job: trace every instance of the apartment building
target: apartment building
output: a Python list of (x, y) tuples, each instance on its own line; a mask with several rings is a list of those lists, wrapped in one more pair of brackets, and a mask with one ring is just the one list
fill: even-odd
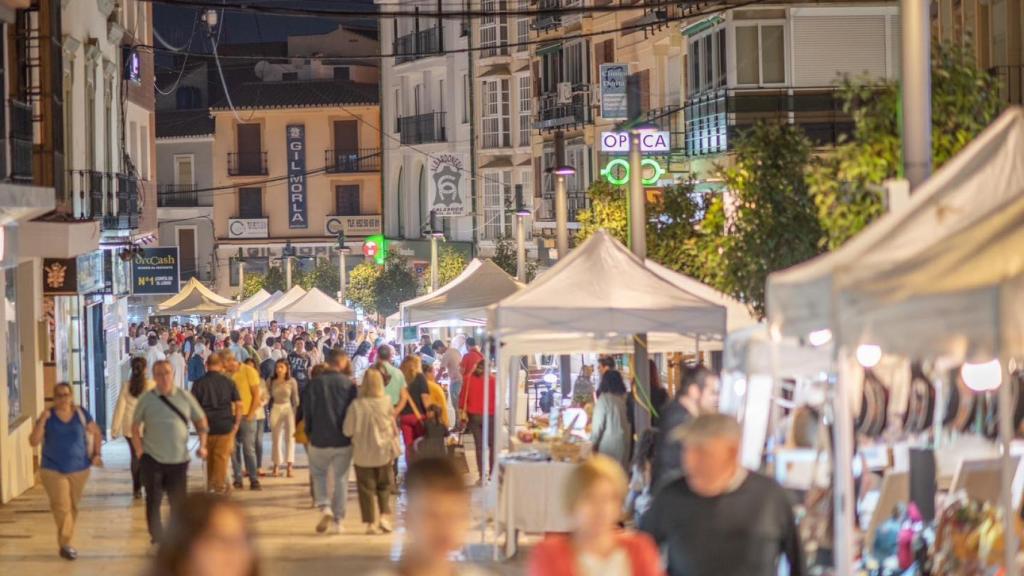
[(283, 254), (294, 249), (295, 266), (310, 268), (320, 259), (334, 257), (338, 233), (344, 233), (353, 252), (361, 252), (362, 238), (382, 232), (380, 114), (376, 67), (372, 64), (340, 63), (332, 66), (327, 59), (306, 65), (304, 58), (290, 58), (287, 63), (261, 62), (255, 67), (256, 81), (227, 85), (231, 97), (210, 106), (214, 124), (212, 156), (213, 160), (214, 285), (218, 293), (226, 295), (239, 292), (239, 257), (244, 259), (246, 273), (266, 273), (271, 266), (281, 266)]
[[(472, 78), (480, 78), (481, 71), (470, 71), (473, 61), (464, 50), (470, 45), (472, 30), (468, 21), (433, 16), (388, 18), (386, 13), (398, 9), (434, 14), (447, 5), (428, 1), (399, 2), (379, 2), (380, 13), (386, 17), (381, 20), (380, 33), (382, 51), (389, 55), (381, 59), (381, 112), (384, 165), (383, 169), (385, 218), (384, 233), (393, 240), (391, 247), (420, 264), (429, 259), (429, 242), (423, 239), (424, 230), (429, 226), (430, 212), (434, 209), (447, 240), (461, 244), (465, 248), (479, 238), (481, 181), (473, 179), (475, 161), (471, 144), (473, 114), (478, 100), (475, 95), (483, 86)], [(496, 127), (488, 138), (504, 145), (504, 133)]]
[[(475, 10), (496, 15), (471, 20), (472, 45), (480, 49), (471, 53), (474, 64), (474, 121), (476, 137), (473, 149), (477, 168), (477, 211), (478, 249), (482, 256), (492, 255), (496, 240), (514, 237), (514, 211), (516, 186), (521, 187), (527, 208), (533, 208), (533, 192), (535, 188), (532, 143), (534, 132), (534, 94), (530, 66), (531, 18), (505, 15), (501, 12), (529, 8), (528, 1), (484, 0), (473, 4)], [(532, 218), (526, 227), (532, 230)]]
[(1007, 103), (1017, 105), (1024, 104), (1024, 9), (1020, 0), (939, 0), (933, 13), (932, 25), (933, 37), (967, 47), (974, 55), (979, 66), (1000, 77), (1002, 81), (1003, 96)]

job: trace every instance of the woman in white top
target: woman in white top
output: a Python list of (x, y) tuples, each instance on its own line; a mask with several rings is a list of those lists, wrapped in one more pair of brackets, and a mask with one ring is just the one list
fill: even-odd
[(401, 450), (398, 438), (398, 431), (390, 399), (385, 393), (383, 376), (377, 369), (366, 371), (356, 400), (349, 406), (343, 425), (343, 433), (352, 439), (353, 455), (361, 513), (368, 535), (392, 530), (387, 518), (391, 511), (391, 493), (393, 485), (392, 463), (398, 456)]
[(146, 377), (147, 363), (145, 357), (133, 357), (130, 364), (130, 377), (122, 384), (112, 421), (111, 435), (114, 439), (123, 436), (127, 439), (131, 455), (131, 470), (134, 499), (142, 499), (142, 486), (140, 470), (140, 455), (135, 452), (134, 445), (131, 441), (133, 418), (137, 401), (140, 396), (155, 387), (155, 382)]
[(366, 371), (369, 367), (369, 353), (372, 346), (367, 340), (360, 343), (351, 359), (353, 368), (353, 376), (354, 380), (357, 384), (361, 382)]
[(287, 467), (286, 474), (290, 479), (293, 475), (293, 467), (295, 451), (295, 415), (299, 402), (298, 385), (296, 381), (291, 375), (290, 365), (286, 359), (278, 359), (275, 364), (275, 372), (268, 383), (271, 404), (270, 419), (272, 442), (273, 465), (272, 476), (278, 476), (281, 464), (285, 463)]

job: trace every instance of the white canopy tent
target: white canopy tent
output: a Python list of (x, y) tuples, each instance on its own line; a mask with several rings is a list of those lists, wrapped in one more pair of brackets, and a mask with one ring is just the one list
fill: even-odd
[(218, 295), (193, 277), (186, 284), (177, 294), (160, 303), (158, 307), (159, 314), (170, 315), (217, 315), (224, 314), (235, 302)]
[(356, 313), (316, 288), (315, 287), (283, 308), (276, 309), (273, 313), (273, 319), (279, 322), (290, 323), (323, 322), (347, 322), (356, 320)]
[(256, 313), (262, 309), (271, 305), (276, 302), (282, 297), (284, 293), (280, 291), (276, 291), (263, 301), (248, 309), (240, 313), (237, 320), (241, 322), (248, 323), (254, 322), (256, 317)]
[[(1002, 382), (1009, 382), (1006, 367), (1012, 356), (1024, 353), (1024, 161), (1024, 111), (1016, 107), (1008, 111), (916, 191), (907, 206), (882, 217), (837, 252), (770, 277), (768, 287), (769, 316), (774, 333), (805, 336), (811, 331), (830, 329), (838, 361), (839, 381), (835, 409), (837, 414), (852, 414), (849, 384), (858, 368), (852, 360), (852, 350), (860, 344), (877, 344), (884, 351), (916, 359), (941, 358), (955, 362), (1002, 359)], [(845, 424), (836, 428), (836, 525), (843, 536), (836, 541), (838, 575), (848, 574), (852, 563), (852, 499), (838, 499), (849, 490), (852, 477), (849, 467), (853, 441), (849, 419), (838, 419)], [(1009, 385), (999, 387), (1000, 440), (1003, 446), (1003, 504), (1010, 505), (1014, 468), (1010, 453), (1013, 430)], [(1015, 574), (1016, 535), (1011, 523), (1015, 514), (1007, 514), (1007, 574)]]
[(262, 304), (251, 310), (252, 317), (252, 321), (256, 323), (268, 323), (274, 319), (274, 313), (288, 306), (307, 293), (302, 287), (294, 284), (291, 288), (272, 301), (269, 299)]
[(229, 310), (228, 315), (233, 318), (239, 318), (246, 312), (262, 303), (271, 297), (271, 294), (264, 289), (261, 288), (260, 290), (243, 301), (234, 306)]
[(504, 298), (522, 289), (523, 285), (490, 260), (473, 259), (459, 276), (435, 291), (402, 303), (399, 311), (401, 324), (406, 325), (433, 323), (448, 323), (465, 321), (479, 323), (487, 318), (487, 308)]

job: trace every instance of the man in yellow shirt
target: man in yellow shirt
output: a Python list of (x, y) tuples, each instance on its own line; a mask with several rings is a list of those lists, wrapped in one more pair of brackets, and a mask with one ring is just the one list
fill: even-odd
[(244, 462), (246, 474), (250, 480), (250, 488), (257, 491), (262, 489), (256, 467), (256, 427), (263, 422), (256, 420), (256, 414), (260, 407), (260, 375), (254, 368), (239, 361), (230, 350), (222, 351), (223, 363), (234, 382), (239, 393), (242, 416), (236, 436), (236, 446), (232, 461), (234, 480), (234, 488), (239, 489), (243, 487), (242, 467)]

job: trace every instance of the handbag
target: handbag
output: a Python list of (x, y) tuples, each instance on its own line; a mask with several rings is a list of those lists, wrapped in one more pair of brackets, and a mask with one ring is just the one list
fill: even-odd
[(455, 465), (458, 470), (464, 475), (468, 474), (470, 471), (463, 441), (463, 433), (458, 433), (456, 437), (457, 441), (454, 443), (446, 445), (446, 452), (447, 456)]
[(87, 420), (83, 411), (80, 407), (75, 407), (76, 413), (83, 430), (83, 434), (85, 435), (86, 451), (86, 455), (89, 461), (91, 462), (94, 456), (100, 455), (94, 451), (95, 447), (95, 443), (93, 435), (89, 433)]

